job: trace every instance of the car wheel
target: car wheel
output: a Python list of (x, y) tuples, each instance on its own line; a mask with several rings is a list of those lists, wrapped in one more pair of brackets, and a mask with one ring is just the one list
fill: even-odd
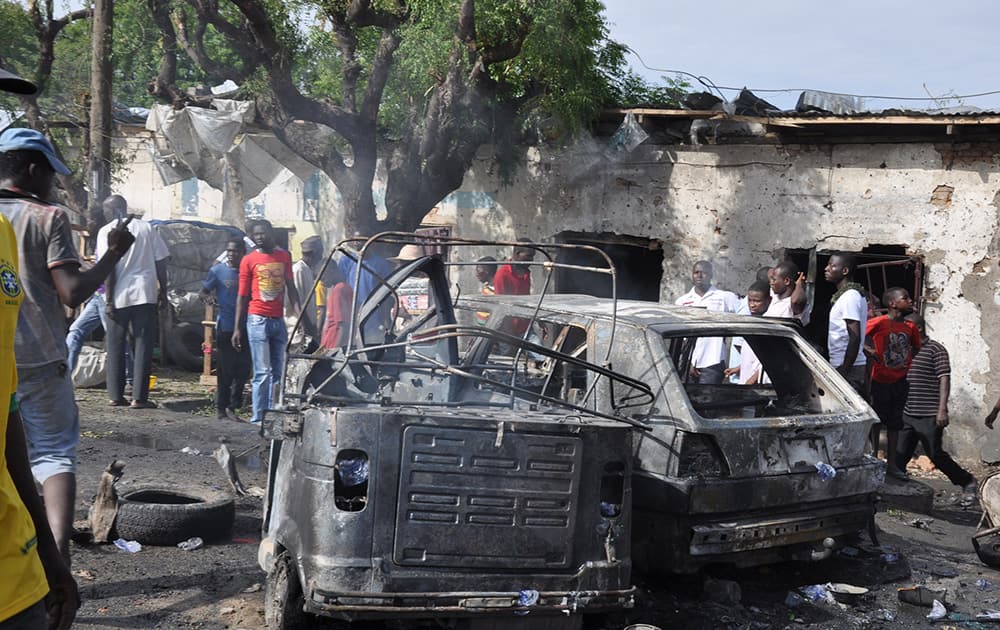
[(234, 498), (226, 492), (193, 486), (183, 487), (152, 485), (143, 485), (124, 490), (119, 493), (118, 511), (115, 524), (119, 537), (150, 545), (174, 545), (195, 536), (207, 541), (221, 539), (230, 533), (235, 519)]
[(308, 630), (314, 627), (313, 617), (304, 611), (304, 596), (294, 561), (287, 551), (283, 551), (276, 557), (273, 565), (267, 575), (265, 583), (265, 625), (271, 630)]
[(204, 326), (190, 322), (180, 322), (174, 327), (169, 336), (165, 341), (165, 354), (172, 363), (188, 371), (199, 372), (203, 371), (203, 354), (202, 345), (204, 341)]

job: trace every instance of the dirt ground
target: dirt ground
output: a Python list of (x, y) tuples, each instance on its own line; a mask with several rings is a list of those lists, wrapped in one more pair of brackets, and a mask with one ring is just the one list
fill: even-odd
[[(1000, 607), (1000, 573), (980, 563), (969, 541), (980, 518), (979, 504), (963, 505), (959, 493), (937, 472), (920, 476), (936, 492), (934, 509), (928, 516), (890, 508), (877, 514), (879, 548), (863, 534), (852, 547), (821, 563), (780, 565), (749, 570), (717, 569), (701, 576), (649, 581), (635, 579), (641, 589), (636, 608), (623, 619), (590, 625), (616, 628), (639, 622), (667, 628), (766, 630), (788, 628), (986, 628), (1000, 625), (974, 621), (975, 614)], [(84, 600), (74, 627), (98, 629), (141, 628), (263, 629), (263, 574), (255, 562), (260, 534), (261, 498), (245, 497), (236, 499), (236, 520), (231, 539), (191, 551), (150, 545), (133, 554), (111, 545), (89, 545), (81, 535), (73, 547), (73, 567)], [(198, 384), (197, 375), (161, 370), (151, 398), (161, 404), (161, 409), (141, 410), (108, 407), (103, 389), (77, 390), (82, 429), (77, 509), (78, 527), (83, 527), (102, 469), (116, 458), (126, 463), (121, 485), (147, 482), (189, 484), (228, 489), (228, 481), (210, 452), (225, 438), (232, 454), (241, 454), (237, 467), (244, 486), (265, 486), (266, 449), (254, 426), (216, 419), (207, 388)], [(837, 581), (871, 589), (853, 604), (804, 602), (788, 597), (797, 587)], [(924, 617), (931, 609), (899, 603), (896, 588), (920, 584), (947, 591), (950, 618), (934, 624)], [(724, 580), (705, 589), (705, 576)], [(973, 470), (980, 478), (987, 469)]]

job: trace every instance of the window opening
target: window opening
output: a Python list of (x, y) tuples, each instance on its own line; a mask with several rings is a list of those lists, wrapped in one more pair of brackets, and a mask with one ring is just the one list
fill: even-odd
[[(691, 357), (699, 336), (674, 336), (666, 338), (670, 355), (689, 399), (696, 412), (704, 418), (723, 419), (774, 417), (826, 413), (842, 413), (850, 410), (849, 404), (835, 393), (835, 389), (822, 374), (814, 371), (804, 357), (802, 349), (792, 337), (752, 334), (741, 336), (742, 343), (748, 343), (760, 365), (761, 379), (759, 383), (743, 386), (725, 378), (719, 384), (699, 383), (698, 378), (690, 373)], [(719, 336), (706, 334), (699, 337)]]
[[(659, 302), (664, 257), (660, 240), (607, 233), (562, 232), (555, 237), (557, 243), (588, 245), (598, 248), (611, 258), (616, 270), (618, 298)], [(606, 298), (611, 298), (611, 279), (608, 275), (590, 273), (575, 269), (557, 269), (555, 273), (555, 293), (583, 294)], [(559, 263), (602, 268), (607, 268), (607, 261), (594, 251), (568, 249), (559, 251), (556, 258)]]

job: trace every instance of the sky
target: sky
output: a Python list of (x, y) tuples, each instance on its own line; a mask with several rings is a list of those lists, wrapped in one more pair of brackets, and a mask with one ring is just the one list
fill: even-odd
[[(914, 97), (965, 95), (1000, 90), (1000, 36), (996, 33), (1000, 18), (1000, 3), (993, 0), (962, 0), (953, 4), (936, 0), (839, 0), (770, 0), (763, 2), (668, 0), (604, 0), (611, 38), (630, 47), (642, 58), (630, 55), (631, 67), (648, 80), (660, 82), (662, 76), (674, 74), (653, 69), (680, 70), (707, 78), (717, 86), (745, 87), (782, 109), (793, 109), (801, 88), (863, 95)], [(1000, 93), (984, 97), (942, 101), (939, 106), (972, 106), (1000, 112)], [(867, 108), (904, 107), (922, 110), (938, 106), (931, 100), (897, 102), (868, 100), (864, 103)], [(766, 89), (794, 89), (789, 93), (767, 93)], [(683, 77), (699, 89), (704, 87), (690, 77)], [(730, 100), (738, 92), (722, 90)]]

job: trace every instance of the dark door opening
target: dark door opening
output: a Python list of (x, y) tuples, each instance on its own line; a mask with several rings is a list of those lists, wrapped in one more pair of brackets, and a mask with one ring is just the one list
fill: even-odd
[[(907, 255), (905, 245), (872, 245), (859, 252), (851, 252), (856, 256), (858, 268), (853, 279), (867, 289), (869, 304), (869, 317), (886, 313), (881, 301), (885, 289), (896, 286), (908, 289), (914, 301), (914, 310), (920, 313), (923, 294), (923, 261), (921, 257)], [(804, 334), (809, 341), (826, 352), (831, 299), (836, 291), (835, 286), (825, 280), (823, 272), (833, 252), (818, 252), (812, 249), (790, 249), (785, 252), (786, 258), (794, 262), (802, 270), (807, 272), (807, 279), (811, 282), (812, 292), (811, 298), (812, 312), (809, 325), (805, 327)]]
[[(659, 240), (606, 233), (561, 232), (555, 238), (557, 243), (587, 245), (600, 249), (610, 257), (614, 265), (617, 279), (617, 298), (659, 302), (664, 256)], [(610, 275), (557, 268), (554, 276), (556, 293), (584, 294), (606, 298), (612, 297)], [(602, 268), (608, 267), (605, 259), (595, 252), (576, 250), (564, 250), (559, 253), (556, 262)]]

